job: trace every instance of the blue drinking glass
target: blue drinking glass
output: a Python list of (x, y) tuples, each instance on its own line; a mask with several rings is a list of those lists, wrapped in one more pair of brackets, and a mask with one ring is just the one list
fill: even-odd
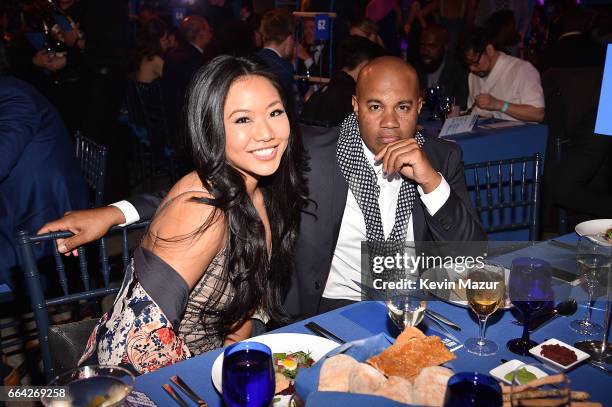
[(502, 394), (500, 385), (494, 378), (488, 375), (475, 372), (462, 372), (454, 375), (449, 379), (445, 396), (444, 407), (498, 407), (502, 405)]
[(227, 407), (262, 407), (270, 405), (274, 396), (275, 386), (275, 380), (271, 349), (266, 345), (256, 342), (240, 342), (225, 348), (222, 372), (222, 387), (223, 399)]
[(507, 342), (507, 347), (511, 352), (521, 355), (529, 355), (529, 349), (538, 344), (530, 339), (530, 335), (529, 328), (532, 314), (536, 312), (551, 306), (553, 302), (552, 279), (551, 268), (550, 264), (543, 260), (529, 257), (523, 257), (513, 260), (509, 280), (509, 294), (511, 302), (521, 313), (523, 317), (523, 333), (521, 338), (516, 338)]

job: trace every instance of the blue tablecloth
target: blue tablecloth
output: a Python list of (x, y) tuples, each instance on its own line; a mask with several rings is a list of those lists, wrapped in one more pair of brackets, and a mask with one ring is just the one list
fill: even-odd
[[(492, 129), (481, 127), (487, 123), (492, 124), (488, 122), (477, 123), (472, 132), (446, 136), (445, 139), (457, 142), (462, 147), (464, 155), (464, 162), (468, 164), (490, 160), (497, 160), (525, 156), (531, 156), (538, 152), (544, 157), (546, 153), (548, 129), (546, 125), (526, 123), (512, 127)], [(425, 121), (420, 123), (423, 127), (423, 133), (436, 136), (442, 123)]]
[[(350, 341), (366, 337), (383, 332), (394, 335), (393, 326), (389, 323), (384, 305), (376, 302), (362, 302), (320, 315), (313, 318), (286, 326), (273, 332), (312, 333), (303, 326), (312, 319), (345, 340)], [(210, 374), (213, 362), (223, 350), (219, 349), (139, 377), (136, 381), (136, 389), (145, 393), (160, 406), (173, 403), (161, 388), (161, 384), (168, 383), (171, 375), (178, 374), (212, 407), (221, 406), (223, 401), (213, 387)], [(506, 350), (505, 344), (509, 339), (520, 337), (523, 328), (512, 323), (514, 318), (510, 311), (499, 311), (490, 318), (487, 330), (487, 337), (497, 342), (500, 347), (499, 354), (487, 357), (479, 357), (469, 354), (462, 348), (456, 351), (457, 360), (453, 361), (454, 371), (476, 371), (486, 373), (501, 363), (501, 359), (518, 359), (528, 363), (536, 362), (534, 358), (517, 356)], [(605, 405), (612, 405), (612, 394), (608, 388), (612, 383), (611, 376), (586, 363), (569, 372), (572, 389), (590, 392), (592, 400), (601, 402)], [(463, 341), (478, 334), (478, 326), (473, 314), (466, 309), (440, 301), (430, 301), (429, 308), (446, 316), (463, 328), (461, 332), (452, 331), (459, 340)], [(583, 317), (584, 307), (582, 303), (576, 315), (568, 318), (559, 317), (537, 330), (532, 336), (534, 340), (540, 342), (553, 337), (570, 344), (583, 339), (592, 339), (576, 334), (568, 328), (570, 320)], [(603, 310), (594, 309), (593, 317), (596, 322), (603, 323)], [(569, 235), (560, 239), (569, 243), (575, 243), (576, 235)]]

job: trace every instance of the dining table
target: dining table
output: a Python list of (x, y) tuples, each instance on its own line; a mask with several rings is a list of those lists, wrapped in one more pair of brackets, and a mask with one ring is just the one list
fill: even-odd
[[(352, 341), (373, 336), (382, 333), (395, 336), (399, 333), (387, 316), (385, 303), (374, 301), (363, 301), (303, 320), (298, 321), (267, 333), (292, 333), (313, 334), (304, 326), (312, 320), (345, 341)], [(178, 375), (211, 407), (223, 406), (222, 398), (213, 385), (211, 377), (213, 362), (224, 350), (220, 348), (137, 377), (135, 383), (135, 390), (145, 393), (158, 406), (175, 405), (174, 401), (162, 390), (162, 385), (170, 382), (170, 376)], [(447, 365), (455, 372), (473, 371), (488, 374), (490, 370), (502, 364), (502, 360), (517, 359), (525, 363), (536, 363), (536, 359), (530, 356), (521, 356), (511, 353), (506, 347), (506, 341), (521, 336), (523, 327), (518, 324), (512, 310), (499, 310), (489, 318), (485, 335), (499, 345), (498, 353), (491, 356), (478, 356), (468, 353), (464, 347), (455, 350), (456, 359)], [(612, 375), (585, 361), (567, 373), (573, 390), (587, 391), (591, 400), (607, 405), (612, 405)], [(448, 330), (459, 343), (478, 335), (478, 325), (475, 315), (465, 307), (440, 300), (429, 300), (427, 307), (456, 323), (462, 331)], [(571, 345), (580, 340), (589, 339), (600, 339), (577, 334), (569, 328), (570, 321), (584, 316), (586, 304), (582, 300), (575, 315), (568, 317), (555, 317), (532, 332), (531, 339), (540, 343), (552, 337)], [(543, 257), (556, 256), (549, 242), (541, 242), (539, 250), (537, 244), (525, 249), (540, 253)], [(326, 395), (316, 391), (306, 401), (306, 405), (320, 405), (333, 402)], [(565, 244), (569, 253), (579, 238), (573, 233), (555, 239)], [(605, 304), (598, 302), (592, 313), (594, 321), (603, 324)], [(395, 406), (399, 404), (380, 398), (373, 398), (366, 404), (370, 407), (381, 405)], [(428, 333), (440, 332), (440, 327), (422, 323), (419, 327)], [(354, 398), (354, 406), (360, 405), (364, 398)], [(512, 254), (500, 255), (502, 264)], [(341, 403), (349, 402), (351, 396), (347, 395)], [(571, 267), (563, 261), (556, 266)], [(197, 405), (187, 398), (183, 397), (189, 405)], [(523, 256), (519, 250), (514, 256)], [(575, 251), (571, 256), (575, 259)], [(555, 259), (549, 258), (553, 264)]]

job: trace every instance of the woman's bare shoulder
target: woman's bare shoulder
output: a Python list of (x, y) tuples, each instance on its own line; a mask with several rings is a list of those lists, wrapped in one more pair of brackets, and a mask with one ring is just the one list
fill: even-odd
[(224, 213), (211, 205), (196, 199), (199, 198), (213, 198), (203, 186), (196, 174), (192, 173), (185, 176), (175, 184), (160, 207), (152, 222), (148, 232), (143, 241), (143, 246), (162, 258), (183, 276), (190, 286), (198, 279), (201, 272), (206, 269), (213, 257), (224, 248), (227, 236)]

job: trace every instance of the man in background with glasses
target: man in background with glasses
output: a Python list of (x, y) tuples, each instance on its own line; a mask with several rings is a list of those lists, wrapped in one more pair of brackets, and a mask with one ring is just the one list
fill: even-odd
[(475, 27), (465, 32), (459, 43), (459, 53), (464, 60), (470, 72), (468, 79), (469, 88), (468, 105), (479, 115), (501, 119), (531, 122), (541, 122), (544, 117), (544, 96), (538, 71), (528, 62), (508, 55), (496, 49), (488, 33), (480, 27)]

